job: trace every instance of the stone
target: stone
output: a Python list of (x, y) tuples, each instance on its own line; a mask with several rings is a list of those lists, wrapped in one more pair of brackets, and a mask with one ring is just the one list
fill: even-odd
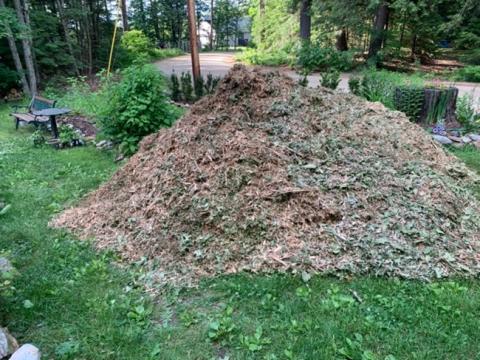
[(478, 149), (480, 149), (480, 141), (476, 141), (474, 144), (474, 146)]
[(455, 130), (450, 130), (452, 131), (449, 131), (451, 136), (456, 137), (460, 137), (461, 135), (459, 131)]
[(460, 139), (462, 139), (462, 142), (467, 144), (473, 141), (472, 140), (469, 136), (464, 136)]
[(10, 272), (14, 269), (9, 260), (3, 257), (0, 257), (0, 274)]
[(12, 356), (9, 360), (40, 360), (41, 358), (41, 354), (39, 349), (33, 345), (31, 344), (25, 344), (19, 348)]
[(449, 135), (448, 138), (451, 140), (455, 142), (462, 143), (462, 139), (461, 137)]
[(111, 149), (113, 147), (113, 143), (111, 141), (107, 140), (102, 140), (96, 144), (96, 147), (99, 149)]
[(445, 136), (439, 135), (432, 135), (433, 139), (438, 142), (445, 145), (451, 144), (454, 142), (451, 139)]
[(15, 352), (18, 348), (18, 344), (15, 338), (5, 329), (0, 327), (0, 359), (2, 359), (7, 356)]
[(480, 141), (480, 135), (478, 134), (468, 134), (467, 136), (473, 141), (477, 142)]

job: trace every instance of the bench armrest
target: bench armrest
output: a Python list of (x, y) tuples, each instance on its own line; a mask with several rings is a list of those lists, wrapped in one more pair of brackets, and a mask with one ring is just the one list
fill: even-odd
[(29, 110), (27, 109), (29, 109), (29, 105), (12, 105), (12, 110), (15, 111), (16, 111), (21, 108)]

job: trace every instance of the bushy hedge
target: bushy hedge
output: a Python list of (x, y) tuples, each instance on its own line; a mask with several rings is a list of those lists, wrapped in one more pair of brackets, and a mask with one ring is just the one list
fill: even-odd
[(140, 30), (133, 30), (123, 33), (120, 43), (120, 52), (118, 61), (122, 68), (134, 64), (144, 64), (154, 60), (161, 60), (170, 57), (181, 55), (183, 51), (179, 49), (162, 49), (156, 48), (149, 38)]
[(257, 49), (252, 48), (248, 48), (241, 53), (241, 54), (237, 56), (237, 59), (248, 64), (270, 66), (291, 65), (295, 65), (296, 57), (294, 53), (282, 49), (276, 50), (272, 50), (264, 51)]
[(350, 51), (338, 51), (332, 48), (326, 47), (322, 47), (318, 45), (305, 42), (297, 52), (297, 65), (304, 69), (306, 72), (318, 71), (322, 72), (328, 70), (346, 71), (351, 70), (354, 66), (354, 53)]
[(108, 103), (101, 118), (101, 128), (105, 135), (119, 144), (122, 152), (128, 155), (133, 154), (137, 149), (138, 143), (143, 137), (156, 131), (163, 127), (169, 127), (180, 116), (181, 110), (170, 104), (166, 92), (166, 82), (156, 69), (150, 65), (134, 65), (121, 72), (121, 81), (109, 83), (106, 90), (108, 94)]
[(480, 66), (467, 66), (465, 67), (457, 70), (455, 75), (455, 79), (460, 81), (475, 82), (480, 82)]
[(5, 96), (8, 92), (9, 90), (18, 86), (19, 77), (16, 71), (13, 70), (1, 63), (0, 64), (0, 97)]
[(414, 88), (422, 87), (424, 85), (424, 81), (419, 77), (409, 76), (384, 70), (367, 69), (358, 75), (352, 76), (349, 80), (349, 87), (351, 92), (370, 101), (378, 101), (382, 103), (387, 107), (392, 109), (396, 109), (394, 98), (396, 88), (408, 86)]

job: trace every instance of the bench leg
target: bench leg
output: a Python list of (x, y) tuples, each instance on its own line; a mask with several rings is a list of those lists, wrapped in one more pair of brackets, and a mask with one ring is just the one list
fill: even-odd
[(19, 121), (20, 122), (18, 118), (16, 118), (16, 130), (18, 130), (19, 125)]

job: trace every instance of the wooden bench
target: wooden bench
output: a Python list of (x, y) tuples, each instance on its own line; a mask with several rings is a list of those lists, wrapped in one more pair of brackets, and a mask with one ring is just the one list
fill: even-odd
[[(54, 108), (56, 101), (43, 98), (39, 96), (33, 96), (32, 100), (28, 106), (22, 106), (14, 105), (13, 108), (14, 112), (10, 114), (13, 116), (16, 123), (16, 129), (18, 129), (20, 122), (30, 123), (38, 126), (38, 125), (47, 123), (50, 120), (48, 116), (42, 116), (34, 115), (32, 112), (52, 108)], [(23, 108), (27, 110), (27, 112), (18, 112), (19, 108)]]

